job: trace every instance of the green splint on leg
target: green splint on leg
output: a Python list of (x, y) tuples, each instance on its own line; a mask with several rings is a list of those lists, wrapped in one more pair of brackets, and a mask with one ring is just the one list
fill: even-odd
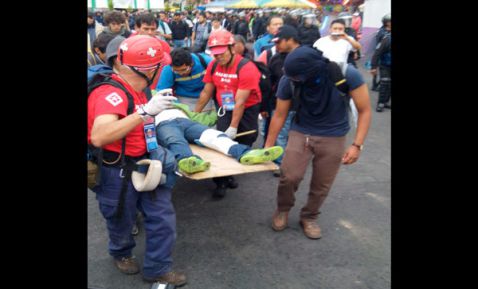
[(283, 153), (283, 148), (279, 146), (268, 147), (270, 148), (260, 149), (255, 149), (248, 152), (241, 157), (240, 162), (242, 164), (246, 165), (250, 165), (262, 163), (269, 161), (272, 161), (280, 157)]
[(178, 165), (180, 170), (181, 171), (185, 173), (191, 174), (208, 170), (210, 166), (210, 162), (205, 162), (205, 161), (194, 156), (193, 156), (186, 158), (179, 161)]

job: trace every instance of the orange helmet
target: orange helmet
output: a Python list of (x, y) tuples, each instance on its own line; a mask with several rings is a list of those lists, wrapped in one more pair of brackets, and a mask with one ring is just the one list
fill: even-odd
[(228, 31), (226, 30), (220, 30), (216, 31), (213, 31), (210, 35), (208, 41), (208, 45), (210, 50), (213, 55), (217, 54), (221, 54), (224, 53), (229, 45), (233, 45), (235, 42), (233, 35)]
[[(124, 40), (118, 48), (118, 59), (121, 64), (128, 66), (137, 74), (146, 80), (149, 86), (150, 86), (158, 71), (164, 58), (164, 54), (161, 42), (157, 38), (144, 35), (135, 35)], [(143, 72), (152, 70), (155, 69), (153, 76), (150, 80)]]

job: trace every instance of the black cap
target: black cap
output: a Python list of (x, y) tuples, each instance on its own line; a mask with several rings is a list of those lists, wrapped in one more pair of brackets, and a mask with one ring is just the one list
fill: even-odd
[(298, 32), (296, 28), (290, 25), (282, 25), (284, 26), (280, 27), (278, 33), (276, 34), (272, 40), (272, 42), (277, 42), (281, 39), (288, 39), (293, 38), (298, 41), (299, 39)]
[(177, 10), (174, 14), (174, 16), (179, 16), (182, 14), (178, 11)]

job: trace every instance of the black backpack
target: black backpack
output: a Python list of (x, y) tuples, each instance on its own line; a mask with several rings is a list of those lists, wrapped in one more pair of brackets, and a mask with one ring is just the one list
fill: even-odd
[[(237, 67), (236, 73), (239, 77), (239, 72), (243, 66), (249, 62), (251, 62), (257, 67), (261, 74), (261, 77), (259, 83), (259, 87), (262, 95), (261, 108), (261, 112), (263, 107), (268, 100), (272, 89), (270, 78), (270, 72), (268, 68), (264, 63), (251, 60), (247, 58), (242, 58)], [(211, 72), (211, 76), (212, 76), (219, 62), (215, 61), (212, 67)], [(217, 109), (220, 109), (216, 98), (214, 94), (214, 101), (216, 105)]]

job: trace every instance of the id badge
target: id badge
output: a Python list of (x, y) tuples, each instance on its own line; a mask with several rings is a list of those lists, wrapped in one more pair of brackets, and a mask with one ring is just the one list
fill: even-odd
[(156, 149), (158, 149), (158, 145), (156, 136), (154, 120), (151, 122), (145, 123), (144, 126), (144, 133), (147, 147), (147, 151), (150, 152)]
[(234, 108), (235, 104), (234, 99), (234, 95), (232, 91), (225, 91), (221, 93), (222, 103), (222, 105), (226, 111), (232, 111)]

